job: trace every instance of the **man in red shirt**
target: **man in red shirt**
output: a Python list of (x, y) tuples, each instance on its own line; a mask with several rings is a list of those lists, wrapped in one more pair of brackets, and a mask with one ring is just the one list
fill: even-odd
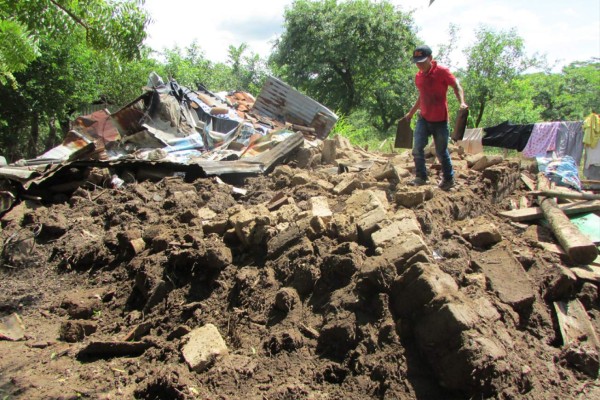
[(415, 112), (420, 109), (420, 115), (414, 133), (414, 143), (412, 152), (414, 159), (416, 177), (412, 183), (416, 185), (425, 185), (428, 179), (425, 160), (424, 149), (427, 144), (429, 136), (433, 136), (437, 157), (442, 166), (442, 179), (438, 186), (444, 190), (448, 190), (454, 186), (454, 173), (448, 149), (449, 132), (448, 125), (448, 112), (447, 93), (448, 87), (452, 87), (462, 110), (467, 108), (464, 98), (464, 92), (458, 81), (448, 68), (442, 66), (432, 59), (432, 51), (427, 45), (421, 45), (414, 50), (412, 59), (419, 70), (415, 78), (415, 84), (420, 94), (414, 105), (405, 117), (410, 121)]

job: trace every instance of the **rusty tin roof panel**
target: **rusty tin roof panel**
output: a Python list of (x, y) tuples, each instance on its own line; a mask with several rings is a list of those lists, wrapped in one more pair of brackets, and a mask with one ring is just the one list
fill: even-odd
[(316, 101), (294, 89), (285, 83), (273, 77), (268, 77), (263, 86), (261, 92), (253, 106), (252, 111), (258, 114), (261, 114), (273, 119), (311, 127), (315, 128), (318, 137), (324, 139), (330, 132), (338, 118), (336, 114)]

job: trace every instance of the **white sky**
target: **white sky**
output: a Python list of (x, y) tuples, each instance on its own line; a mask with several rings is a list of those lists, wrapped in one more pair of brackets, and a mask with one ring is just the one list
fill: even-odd
[[(483, 24), (497, 31), (516, 28), (518, 35), (524, 39), (527, 55), (545, 54), (549, 62), (556, 65), (554, 71), (573, 61), (581, 61), (600, 56), (600, 0), (437, 0), (429, 7), (429, 0), (391, 0), (405, 11), (415, 9), (414, 20), (420, 38), (432, 47), (435, 55), (439, 45), (447, 41), (449, 24), (454, 23), (460, 27), (458, 49), (461, 50), (473, 43), (475, 30)], [(146, 43), (156, 50), (178, 46), (185, 49), (195, 38), (208, 59), (214, 62), (226, 62), (228, 45), (238, 46), (246, 42), (252, 51), (264, 57), (271, 52), (273, 41), (282, 31), (284, 7), (292, 5), (292, 0), (226, 0), (214, 1), (192, 0), (146, 0), (146, 7), (154, 21), (148, 29), (149, 37)], [(463, 53), (453, 53), (453, 62), (460, 65)]]

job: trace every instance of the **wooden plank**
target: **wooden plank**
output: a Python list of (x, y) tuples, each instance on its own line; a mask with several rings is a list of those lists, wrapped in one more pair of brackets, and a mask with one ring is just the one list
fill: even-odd
[(519, 199), (519, 207), (520, 209), (529, 208), (530, 203), (529, 202), (529, 201), (525, 196), (521, 196)]
[(535, 182), (525, 174), (521, 174), (520, 177), (529, 190), (535, 190), (536, 188)]
[[(506, 217), (516, 222), (529, 221), (535, 220), (543, 217), (543, 210), (539, 207), (531, 207), (522, 209), (499, 212), (499, 215)], [(600, 210), (600, 201), (596, 200), (597, 201), (584, 201), (573, 203), (557, 205), (566, 215), (571, 215), (580, 213), (591, 212)]]
[(600, 200), (600, 195), (588, 193), (583, 193), (572, 191), (545, 190), (541, 190), (537, 191), (530, 191), (529, 195), (549, 197), (553, 197), (561, 199), (568, 199), (591, 200)]
[(564, 346), (574, 343), (579, 343), (583, 338), (587, 338), (587, 340), (596, 350), (600, 349), (600, 343), (597, 335), (591, 323), (588, 315), (578, 298), (567, 302), (559, 301), (553, 303), (556, 313)]
[(590, 281), (600, 283), (600, 267), (595, 266), (591, 265), (586, 265), (588, 266), (573, 267), (569, 269), (577, 276), (578, 280), (579, 279), (586, 281)]

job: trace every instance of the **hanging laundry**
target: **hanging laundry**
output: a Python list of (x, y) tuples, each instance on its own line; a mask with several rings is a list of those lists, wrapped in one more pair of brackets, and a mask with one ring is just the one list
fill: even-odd
[(596, 180), (600, 180), (600, 115), (593, 113), (584, 119), (583, 125), (584, 135), (582, 140), (585, 147), (584, 175), (587, 179)]
[(525, 147), (529, 140), (534, 124), (520, 125), (515, 125), (511, 124), (507, 121), (493, 127), (484, 128), (485, 133), (481, 143), (485, 146), (499, 147), (509, 149), (513, 149), (521, 152)]
[(555, 155), (559, 157), (567, 155), (573, 157), (576, 165), (580, 165), (584, 147), (583, 140), (583, 121), (563, 121), (565, 122), (560, 122), (556, 136), (555, 151)]
[(557, 132), (561, 122), (542, 122), (540, 123), (535, 123), (528, 142), (522, 151), (522, 155), (527, 158), (531, 158), (541, 156), (545, 156), (547, 152), (555, 150)]
[(583, 126), (584, 133), (583, 142), (586, 145), (593, 148), (597, 146), (598, 142), (600, 139), (600, 115), (592, 112), (589, 116), (584, 119)]
[(483, 134), (483, 128), (477, 128), (473, 129), (466, 129), (464, 134), (463, 139), (458, 141), (458, 145), (464, 149), (466, 153), (471, 154), (477, 154), (483, 152), (482, 138)]

